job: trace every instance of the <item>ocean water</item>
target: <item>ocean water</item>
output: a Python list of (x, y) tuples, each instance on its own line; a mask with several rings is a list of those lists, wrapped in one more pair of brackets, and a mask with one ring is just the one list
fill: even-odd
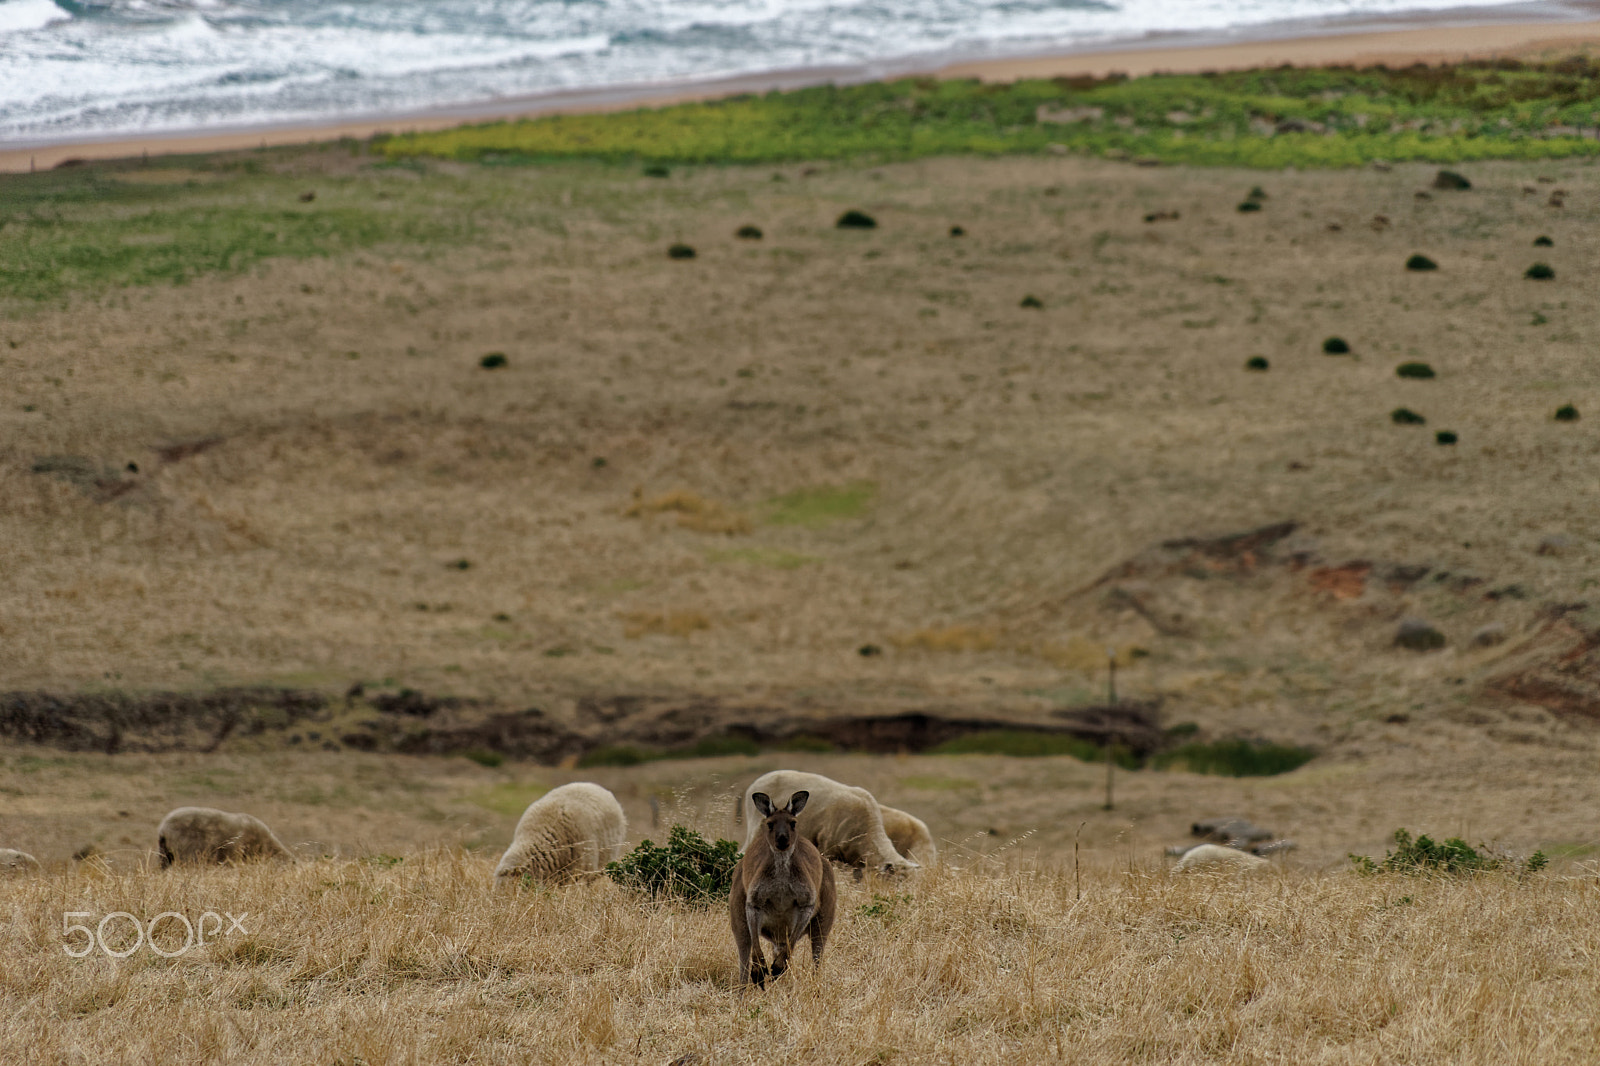
[(868, 73), (906, 68), (907, 64), (1005, 55), (1169, 32), (1241, 30), (1272, 23), (1504, 4), (1504, 0), (0, 0), (0, 145), (387, 116), (487, 104), (542, 93), (678, 83), (767, 72), (842, 67)]

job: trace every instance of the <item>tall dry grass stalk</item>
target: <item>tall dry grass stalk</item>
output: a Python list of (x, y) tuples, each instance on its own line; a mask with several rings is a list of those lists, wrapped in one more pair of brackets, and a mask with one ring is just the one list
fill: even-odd
[[(1139, 868), (1085, 867), (1083, 899), (1075, 900), (1072, 874), (1031, 863), (927, 871), (907, 883), (841, 883), (841, 916), (820, 973), (803, 963), (765, 992), (739, 992), (726, 913), (644, 903), (607, 882), (517, 892), (492, 890), (489, 862), (456, 851), (415, 852), (396, 865), (325, 860), (293, 866), (112, 873), (92, 869), (0, 884), (0, 914), (10, 914), (0, 958), (0, 1046), (33, 1061), (419, 1063), (667, 1062), (692, 1051), (708, 1063), (1071, 1062), (1515, 1063), (1593, 1062), (1600, 1053), (1600, 924), (1594, 920), (1600, 887), (1594, 876), (1437, 880), (1273, 872), (1256, 880), (1171, 876)], [(247, 912), (246, 928), (170, 960), (142, 948), (125, 959), (66, 956), (61, 935), (63, 912), (197, 915), (204, 910)], [(158, 929), (159, 944), (173, 951), (182, 928), (170, 920)], [(107, 932), (132, 934), (121, 918)]]

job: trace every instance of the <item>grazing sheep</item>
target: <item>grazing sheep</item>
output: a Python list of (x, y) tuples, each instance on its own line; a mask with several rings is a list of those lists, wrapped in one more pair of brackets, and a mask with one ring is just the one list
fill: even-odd
[(184, 807), (171, 811), (162, 821), (157, 829), (162, 868), (181, 862), (226, 863), (271, 858), (294, 860), (294, 855), (261, 820), (247, 814), (226, 812), (210, 808)]
[(0, 874), (12, 874), (35, 873), (41, 869), (41, 864), (30, 854), (15, 849), (5, 848), (0, 848)]
[(824, 857), (854, 866), (865, 866), (888, 873), (904, 868), (917, 868), (920, 864), (900, 854), (885, 832), (883, 818), (877, 800), (866, 789), (845, 785), (821, 775), (797, 771), (779, 770), (762, 775), (747, 790), (743, 808), (748, 831), (745, 847), (747, 851), (761, 831), (763, 822), (752, 798), (759, 792), (783, 800), (801, 790), (807, 791), (810, 798), (799, 824), (799, 832), (817, 847)]
[(898, 853), (923, 865), (930, 865), (937, 860), (937, 851), (929, 829), (923, 821), (906, 812), (880, 804), (880, 812), (886, 834)]
[(1187, 850), (1173, 869), (1174, 873), (1229, 870), (1240, 872), (1248, 872), (1261, 869), (1269, 865), (1267, 860), (1237, 849), (1215, 844), (1201, 844)]
[[(809, 936), (815, 966), (819, 966), (835, 915), (836, 889), (831, 865), (825, 861), (816, 846), (797, 829), (797, 817), (807, 805), (808, 793), (802, 789), (793, 793), (785, 807), (775, 808), (766, 793), (756, 792), (751, 795), (752, 808), (763, 820), (751, 823), (758, 829), (733, 871), (730, 895), (730, 923), (739, 955), (741, 981), (763, 987), (768, 976), (776, 978), (787, 970), (792, 949), (802, 935)], [(760, 942), (763, 937), (774, 942), (774, 957), (769, 968)]]
[(606, 863), (621, 858), (626, 832), (626, 816), (612, 792), (594, 783), (580, 782), (557, 787), (527, 807), (516, 826), (514, 837), (495, 871), (496, 878), (509, 880), (526, 876), (541, 882), (560, 882), (603, 871)]

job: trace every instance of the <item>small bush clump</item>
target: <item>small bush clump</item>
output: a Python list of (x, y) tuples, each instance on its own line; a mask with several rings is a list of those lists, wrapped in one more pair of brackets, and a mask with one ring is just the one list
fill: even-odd
[(645, 892), (655, 899), (673, 898), (705, 907), (729, 896), (733, 870), (739, 859), (739, 847), (735, 842), (719, 839), (714, 844), (686, 826), (676, 825), (670, 830), (667, 844), (662, 848), (646, 838), (625, 858), (607, 865), (606, 874), (620, 885)]
[(1240, 739), (1230, 739), (1210, 743), (1192, 742), (1157, 755), (1151, 762), (1158, 770), (1181, 766), (1195, 773), (1237, 777), (1254, 776), (1270, 776), (1289, 772), (1300, 767), (1315, 757), (1315, 752), (1301, 747)]
[(1544, 868), (1549, 861), (1542, 851), (1535, 851), (1525, 862), (1494, 854), (1482, 844), (1476, 849), (1460, 838), (1450, 838), (1441, 843), (1424, 834), (1413, 838), (1409, 831), (1402, 828), (1394, 832), (1395, 850), (1387, 852), (1381, 863), (1366, 856), (1350, 854), (1349, 858), (1360, 873), (1369, 874), (1384, 872), (1410, 874), (1466, 874), (1504, 870), (1521, 874), (1532, 874)]
[(1406, 269), (1412, 271), (1431, 271), (1439, 269), (1437, 263), (1429, 257), (1419, 254), (1413, 254), (1407, 260), (1405, 264)]
[(1259, 356), (1254, 356), (1246, 360), (1245, 369), (1253, 371), (1267, 371), (1269, 368), (1269, 363), (1266, 358)]
[(1405, 407), (1401, 407), (1391, 411), (1391, 419), (1393, 423), (1401, 425), (1421, 425), (1426, 423), (1425, 417)]
[(1033, 295), (1029, 294), (1024, 296), (1018, 305), (1022, 308), (1029, 309), (1043, 309), (1043, 302)]
[(1555, 274), (1553, 268), (1544, 263), (1534, 263), (1525, 273), (1525, 278), (1533, 280), (1550, 280), (1554, 278)]
[(1534, 238), (1533, 245), (1536, 247), (1552, 247), (1554, 242), (1549, 236), (1542, 235)]
[(740, 239), (757, 240), (762, 239), (764, 235), (762, 230), (756, 226), (747, 224), (740, 227), (736, 232), (736, 237)]
[(836, 228), (846, 228), (869, 229), (876, 228), (877, 224), (873, 217), (859, 210), (851, 209), (842, 214), (836, 222)]
[(1466, 190), (1471, 188), (1471, 183), (1466, 177), (1456, 172), (1442, 169), (1437, 174), (1432, 184), (1435, 189), (1448, 190)]
[(1441, 430), (1436, 432), (1435, 436), (1436, 444), (1441, 445), (1455, 445), (1458, 441), (1458, 436), (1454, 431)]
[(669, 259), (682, 260), (691, 259), (696, 257), (696, 253), (694, 248), (684, 243), (674, 243), (669, 247), (668, 252)]
[(1578, 420), (1580, 416), (1578, 411), (1575, 406), (1568, 404), (1560, 407), (1554, 412), (1554, 418), (1556, 421), (1567, 422)]
[(1396, 371), (1398, 377), (1410, 379), (1431, 379), (1435, 377), (1435, 373), (1429, 364), (1421, 362), (1407, 362), (1397, 366)]
[(962, 226), (956, 225), (950, 227), (949, 236), (953, 238), (966, 236), (966, 232)]
[(1322, 345), (1322, 351), (1326, 354), (1340, 355), (1349, 353), (1351, 349), (1349, 345), (1343, 338), (1336, 336), (1326, 338)]
[(645, 166), (643, 169), (644, 176), (656, 178), (665, 178), (670, 175), (670, 171), (667, 166), (660, 164), (651, 164)]
[(501, 352), (490, 352), (481, 357), (480, 362), (480, 367), (484, 369), (496, 369), (508, 366), (508, 359), (505, 353)]
[(1246, 200), (1241, 202), (1237, 206), (1237, 211), (1241, 213), (1257, 212), (1261, 210), (1262, 206), (1258, 201), (1252, 200)]

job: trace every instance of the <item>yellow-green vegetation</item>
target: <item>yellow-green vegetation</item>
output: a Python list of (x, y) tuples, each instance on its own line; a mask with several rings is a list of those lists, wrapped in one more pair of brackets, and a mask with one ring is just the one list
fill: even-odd
[(517, 163), (568, 157), (708, 163), (768, 163), (809, 159), (908, 159), (933, 155), (1041, 152), (1056, 144), (1076, 151), (1150, 156), (1165, 162), (1259, 167), (1356, 165), (1376, 159), (1437, 161), (1550, 158), (1600, 153), (1600, 143), (1584, 137), (1600, 99), (1600, 70), (1582, 58), (1547, 64), (1493, 61), (1402, 68), (1288, 68), (1194, 75), (1026, 80), (1008, 84), (916, 78), (846, 87), (829, 86), (618, 113), (564, 115), (389, 137), (380, 146), (390, 159), (430, 156), (495, 163)]
[(855, 482), (841, 486), (821, 486), (799, 489), (777, 497), (768, 502), (764, 518), (768, 524), (784, 526), (822, 527), (836, 521), (860, 517), (870, 504), (876, 491), (876, 486), (870, 482)]
[(467, 796), (471, 802), (487, 810), (513, 818), (520, 817), (527, 806), (544, 795), (549, 789), (542, 785), (530, 782), (522, 783), (505, 782), (477, 790)]
[[(725, 910), (649, 900), (606, 879), (559, 888), (495, 889), (490, 858), (437, 849), (279, 867), (104, 871), (93, 865), (0, 883), (0, 910), (9, 916), (7, 949), (0, 953), (0, 1042), (38, 1060), (429, 1063), (725, 1062), (838, 1063), (1201, 1062), (1585, 1062), (1600, 1059), (1600, 989), (1592, 961), (1600, 952), (1593, 879), (1499, 873), (1432, 879), (1274, 871), (1258, 877), (1178, 876), (1110, 854), (1089, 856), (1082, 870), (1008, 857), (925, 871), (899, 883), (838, 879), (838, 918), (819, 971), (805, 958), (764, 992), (740, 990)], [(73, 958), (86, 934), (63, 935), (63, 910), (92, 930), (115, 911), (145, 922), (168, 911), (195, 921), (206, 908), (248, 916), (184, 950), (184, 924), (167, 917), (153, 933), (166, 958), (135, 942), (129, 918), (105, 924), (106, 947), (130, 956)]]

